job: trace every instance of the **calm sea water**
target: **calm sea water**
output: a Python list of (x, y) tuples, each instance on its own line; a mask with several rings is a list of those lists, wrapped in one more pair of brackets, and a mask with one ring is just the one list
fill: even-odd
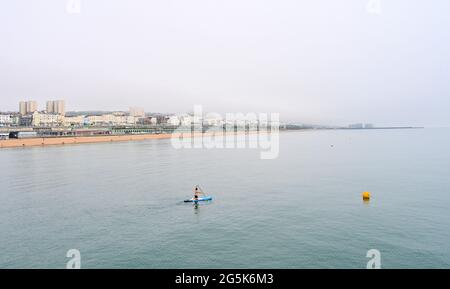
[[(366, 252), (372, 248), (380, 250), (382, 268), (450, 268), (450, 129), (422, 129), (416, 130), (309, 131), (281, 133), (280, 157), (274, 160), (260, 160), (259, 151), (248, 149), (221, 150), (191, 149), (175, 150), (169, 140), (10, 149), (0, 150), (0, 268), (65, 268), (67, 250), (74, 248), (80, 250), (82, 268), (366, 268)], [(180, 202), (192, 195), (192, 187), (198, 183), (215, 198), (213, 202), (196, 206)], [(362, 203), (361, 191), (373, 192), (370, 203)]]

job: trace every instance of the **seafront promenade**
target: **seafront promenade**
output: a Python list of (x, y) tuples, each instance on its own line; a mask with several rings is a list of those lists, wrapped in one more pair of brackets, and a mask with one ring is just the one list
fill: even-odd
[[(194, 132), (172, 133), (148, 134), (111, 135), (90, 136), (68, 137), (42, 137), (34, 138), (14, 139), (0, 140), (0, 149), (3, 148), (32, 147), (39, 146), (62, 145), (78, 144), (97, 143), (129, 141), (140, 141), (144, 140), (155, 139), (186, 138), (204, 136), (223, 136), (225, 132), (214, 131), (210, 132)], [(266, 133), (268, 132), (254, 131), (237, 131), (230, 134), (257, 134)], [(231, 132), (227, 132), (228, 135)]]
[(135, 141), (153, 139), (167, 139), (176, 136), (171, 134), (166, 133), (164, 134), (153, 134), (131, 135), (115, 135), (95, 136), (73, 137), (59, 137), (37, 138), (16, 139), (0, 140), (0, 148), (28, 147), (35, 146), (61, 145), (72, 144), (99, 143), (108, 142), (131, 141)]

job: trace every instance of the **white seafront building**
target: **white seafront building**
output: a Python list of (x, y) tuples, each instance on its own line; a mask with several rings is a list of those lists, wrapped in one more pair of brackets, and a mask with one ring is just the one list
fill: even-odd
[(180, 125), (180, 119), (175, 115), (170, 115), (172, 116), (168, 116), (167, 120), (167, 124), (174, 126), (176, 126)]
[(86, 117), (87, 121), (87, 124), (92, 125), (101, 125), (99, 126), (106, 125), (135, 125), (140, 117), (130, 116), (126, 115), (122, 113), (111, 113), (113, 114), (95, 115), (88, 116)]
[[(197, 116), (184, 113), (185, 114), (180, 114), (172, 116), (169, 118), (168, 122), (170, 121), (172, 125), (190, 126), (194, 124), (195, 125), (200, 125), (202, 122), (202, 117)], [(178, 120), (178, 125), (177, 122), (177, 118)]]
[(61, 126), (65, 123), (64, 122), (65, 117), (63, 115), (59, 114), (50, 114), (48, 113), (35, 111), (32, 115), (32, 126), (37, 127), (46, 127)]
[(64, 126), (68, 127), (71, 126), (83, 126), (87, 124), (88, 124), (88, 120), (85, 115), (80, 115), (78, 116), (66, 116), (64, 120)]
[(11, 115), (9, 114), (0, 114), (0, 126), (7, 126), (11, 125), (13, 120), (12, 119)]

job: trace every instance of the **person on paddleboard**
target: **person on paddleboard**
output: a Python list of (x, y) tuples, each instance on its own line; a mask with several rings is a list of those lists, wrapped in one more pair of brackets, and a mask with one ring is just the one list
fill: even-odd
[(200, 195), (204, 195), (202, 191), (200, 189), (198, 185), (196, 187), (195, 185), (194, 192), (194, 200), (198, 200), (199, 196)]

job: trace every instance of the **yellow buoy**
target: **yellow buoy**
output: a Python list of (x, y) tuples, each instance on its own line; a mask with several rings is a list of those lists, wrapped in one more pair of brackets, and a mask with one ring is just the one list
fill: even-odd
[(363, 191), (362, 196), (363, 200), (369, 200), (371, 195), (370, 192), (366, 192), (368, 191), (364, 192)]

